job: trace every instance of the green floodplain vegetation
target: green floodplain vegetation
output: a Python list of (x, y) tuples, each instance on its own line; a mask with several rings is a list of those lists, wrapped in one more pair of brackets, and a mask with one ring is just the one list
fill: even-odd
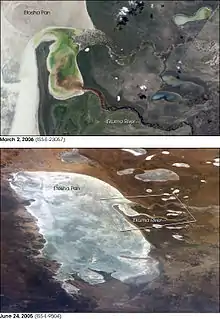
[(66, 101), (58, 101), (52, 105), (50, 119), (51, 117), (50, 126), (46, 129), (50, 134), (61, 135), (93, 135), (114, 134), (118, 131), (122, 131), (126, 134), (133, 133), (139, 135), (144, 128), (142, 128), (136, 113), (129, 111), (127, 112), (126, 117), (127, 121), (131, 121), (135, 124), (131, 126), (126, 123), (125, 119), (124, 110), (112, 111), (102, 110), (98, 96), (91, 92), (87, 92), (80, 96), (77, 96)]
[(99, 99), (96, 95), (91, 92), (86, 92), (85, 94), (72, 98), (67, 101), (63, 102), (59, 101), (53, 105), (51, 113), (52, 119), (51, 127), (53, 131), (53, 134), (60, 135), (69, 135), (70, 133), (77, 134), (85, 135), (90, 134), (98, 134), (98, 132), (102, 131), (104, 126), (103, 116), (100, 111), (100, 104)]
[(64, 100), (76, 95), (82, 94), (83, 81), (82, 76), (78, 67), (77, 62), (77, 55), (79, 52), (79, 45), (74, 42), (74, 37), (82, 32), (82, 31), (72, 28), (46, 28), (39, 33), (35, 36), (34, 41), (35, 48), (43, 41), (56, 40), (50, 47), (50, 51), (47, 57), (47, 68), (49, 72), (49, 80), (48, 84), (50, 93), (57, 99)]
[[(124, 130), (126, 134), (132, 127), (128, 127), (127, 123), (123, 123), (124, 115), (124, 111), (110, 111), (102, 109), (100, 98), (93, 92), (84, 90), (83, 85), (83, 79), (77, 63), (77, 56), (80, 51), (80, 45), (74, 42), (74, 36), (80, 34), (79, 30), (63, 28), (47, 28), (35, 36), (34, 41), (35, 49), (43, 42), (56, 41), (49, 46), (49, 53), (44, 52), (43, 58), (46, 60), (46, 67), (49, 74), (48, 87), (51, 98), (42, 103), (44, 108), (46, 103), (48, 111), (44, 112), (44, 115), (40, 117), (39, 123), (41, 134), (70, 135), (88, 135), (111, 134), (117, 134), (117, 130)], [(75, 82), (75, 88), (68, 90), (58, 85), (57, 81), (64, 82), (73, 75)], [(136, 129), (140, 128), (137, 114), (128, 110), (126, 115), (126, 119), (133, 122)], [(44, 118), (48, 115), (48, 119)], [(115, 124), (115, 120), (119, 121)], [(106, 126), (106, 121), (109, 124)]]
[[(88, 74), (88, 78), (90, 78), (89, 72), (85, 71), (89, 65), (87, 58), (82, 57), (82, 61), (77, 63), (77, 57), (79, 61), (80, 45), (75, 42), (75, 37), (80, 35), (86, 30), (80, 30), (72, 28), (65, 28), (48, 27), (37, 34), (34, 38), (34, 44), (36, 49), (42, 42), (54, 41), (49, 47), (49, 54), (44, 57), (46, 61), (46, 66), (49, 73), (48, 86), (49, 92), (54, 99), (46, 100), (47, 110), (41, 120), (40, 127), (43, 127), (42, 134), (73, 135), (94, 135), (105, 134), (116, 135), (117, 131), (123, 134), (141, 134), (145, 129), (136, 113), (128, 109), (126, 110), (126, 119), (133, 121), (134, 124), (128, 125), (122, 121), (125, 117), (125, 110), (103, 110), (100, 99), (93, 91), (87, 92), (84, 89), (84, 80), (86, 80), (85, 86), (93, 87), (105, 94), (97, 84), (93, 83), (93, 79), (88, 83), (87, 77), (83, 80), (82, 74)], [(194, 15), (190, 16), (183, 14), (176, 14), (173, 18), (176, 25), (182, 26), (188, 22), (197, 21), (207, 19), (211, 16), (212, 10), (207, 7), (201, 7)], [(159, 92), (154, 95), (152, 100), (159, 100), (163, 99), (174, 101), (181, 99), (181, 96), (176, 93), (171, 94), (166, 92)], [(184, 83), (176, 77), (163, 75), (161, 80), (174, 87)], [(131, 64), (136, 55), (134, 53), (120, 58), (115, 59), (120, 66)], [(42, 108), (45, 108), (44, 101)], [(44, 116), (49, 117), (45, 120)]]

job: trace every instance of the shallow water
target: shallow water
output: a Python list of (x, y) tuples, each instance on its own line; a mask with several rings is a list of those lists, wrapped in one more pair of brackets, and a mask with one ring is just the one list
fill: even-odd
[(192, 16), (188, 16), (183, 14), (178, 14), (174, 16), (174, 22), (179, 26), (185, 25), (186, 23), (191, 22), (203, 20), (208, 19), (211, 15), (212, 11), (210, 8), (206, 7), (202, 7), (193, 15)]
[(180, 100), (181, 100), (181, 96), (178, 94), (172, 92), (162, 91), (158, 91), (158, 92), (153, 95), (152, 94), (151, 100), (155, 101), (159, 101), (164, 99), (165, 101), (174, 102)]
[[(187, 46), (194, 46), (193, 39), (204, 27), (206, 20), (215, 9), (215, 4), (210, 2), (210, 10), (195, 3), (183, 3), (181, 7), (176, 3), (169, 1), (160, 8), (159, 4), (151, 8), (151, 3), (145, 3), (143, 11), (134, 15), (129, 15), (129, 23), (121, 30), (115, 30), (119, 13), (122, 7), (120, 3), (87, 1), (89, 16), (84, 7), (85, 1), (63, 2), (61, 7), (65, 13), (58, 17), (56, 12), (58, 3), (51, 4), (53, 13), (49, 16), (36, 16), (35, 20), (24, 19), (22, 11), (25, 5), (20, 3), (2, 5), (3, 37), (3, 75), (5, 82), (9, 79), (8, 85), (3, 85), (7, 92), (7, 98), (4, 98), (2, 117), (3, 121), (2, 129), (5, 133), (56, 135), (108, 135), (127, 134), (148, 135), (181, 134), (190, 135), (197, 130), (197, 125), (207, 127), (205, 119), (201, 120), (202, 124), (191, 122), (191, 118), (204, 107), (201, 103), (204, 94), (209, 97), (209, 86), (218, 73), (209, 71), (209, 64), (216, 65), (216, 53), (217, 43), (211, 46), (211, 36), (207, 41), (211, 57), (207, 56), (207, 62), (203, 63), (203, 57), (197, 57), (197, 53), (193, 55), (193, 66), (191, 60), (191, 54), (185, 55), (182, 65), (189, 77), (187, 81), (176, 80), (175, 61), (183, 58), (182, 54), (175, 54), (185, 41), (187, 53)], [(45, 62), (50, 52), (43, 49), (44, 41), (37, 52), (37, 64), (33, 58), (34, 50), (30, 53), (27, 43), (35, 34), (49, 26), (82, 28), (90, 31), (77, 39), (80, 43), (82, 50), (77, 56), (78, 72), (82, 83), (81, 72), (85, 88), (93, 92), (98, 92), (103, 99), (87, 98), (81, 89), (75, 88), (75, 93), (68, 90), (54, 91), (50, 80), (48, 89), (48, 74)], [(192, 28), (187, 29), (184, 41), (181, 29), (172, 20), (184, 18), (201, 20), (205, 21), (195, 21)], [(18, 83), (18, 70), (25, 48), (26, 52), (24, 58), (28, 79)], [(160, 72), (172, 69), (173, 78), (161, 78), (173, 88), (161, 87)], [(112, 126), (104, 122), (109, 119), (118, 120), (129, 117), (133, 122), (129, 126), (125, 123)], [(197, 73), (198, 69), (202, 70), (200, 76), (208, 84), (206, 89), (191, 78), (191, 74)], [(174, 65), (169, 69), (166, 59), (159, 58), (168, 54)], [(13, 102), (15, 91), (20, 91), (19, 99), (16, 106)], [(77, 93), (82, 95), (63, 101), (53, 99), (53, 96), (62, 100)], [(11, 120), (15, 109), (17, 110), (15, 120), (11, 129)], [(26, 126), (23, 121), (24, 112), (29, 119)], [(216, 128), (215, 123), (209, 126), (213, 132)], [(210, 107), (214, 107), (217, 102), (210, 101)], [(196, 107), (188, 108), (188, 102)], [(84, 51), (85, 45), (89, 47), (89, 51)], [(31, 90), (26, 91), (26, 87), (30, 87), (31, 81)], [(14, 81), (19, 88), (15, 90)], [(210, 84), (206, 79), (207, 75), (210, 79)], [(120, 93), (120, 102), (116, 101)], [(25, 104), (31, 106), (25, 110)], [(37, 70), (39, 79), (35, 78)], [(48, 10), (51, 5), (45, 4)], [(107, 110), (103, 110), (104, 103)], [(39, 121), (35, 120), (39, 114)], [(149, 18), (152, 13), (154, 18)], [(191, 43), (187, 42), (192, 37)], [(68, 80), (74, 79), (68, 76)], [(169, 52), (172, 45), (173, 49)]]

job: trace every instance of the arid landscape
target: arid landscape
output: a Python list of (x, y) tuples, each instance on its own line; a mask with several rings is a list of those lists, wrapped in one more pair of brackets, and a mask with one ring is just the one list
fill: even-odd
[[(1, 149), (1, 304), (1, 312), (219, 312), (219, 149), (213, 149), (50, 149)], [(137, 239), (143, 238), (149, 248), (146, 265), (151, 271), (155, 267), (155, 273), (142, 282), (142, 276), (137, 277), (139, 281), (126, 281), (103, 269), (95, 270), (104, 277), (103, 282), (92, 284), (75, 273), (63, 286), (56, 276), (61, 265), (58, 259), (53, 259), (48, 251), (42, 248), (50, 244), (49, 237), (42, 235), (39, 220), (29, 213), (35, 199), (33, 190), (33, 199), (27, 197), (22, 198), (10, 185), (25, 185), (19, 189), (21, 193), (28, 194), (28, 185), (21, 184), (26, 172), (32, 176), (31, 172), (40, 177), (42, 172), (74, 174), (93, 177), (105, 183), (103, 188), (109, 189), (109, 198), (113, 189), (130, 203), (125, 207), (122, 201), (113, 208), (115, 216), (122, 214), (130, 228), (126, 230), (129, 234), (138, 232)], [(91, 215), (96, 213), (94, 206), (99, 195), (98, 187), (91, 196)], [(143, 257), (127, 257), (134, 260), (134, 264), (142, 271)], [(69, 204), (73, 214), (77, 204), (77, 195)], [(102, 225), (102, 219), (97, 225), (97, 234)], [(131, 249), (130, 256), (134, 256), (136, 252)], [(136, 211), (135, 219), (130, 213)], [(118, 230), (123, 237), (124, 230)], [(116, 238), (115, 249), (119, 246)], [(113, 215), (112, 207), (108, 212)], [(127, 206), (127, 212), (122, 210)], [(85, 202), (80, 205), (86, 205), (86, 194)], [(41, 211), (43, 217), (45, 212)]]

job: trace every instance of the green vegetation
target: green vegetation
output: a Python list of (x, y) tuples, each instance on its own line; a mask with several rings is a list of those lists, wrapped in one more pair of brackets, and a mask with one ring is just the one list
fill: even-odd
[(53, 127), (51, 128), (55, 135), (76, 135), (99, 134), (103, 129), (104, 124), (103, 115), (101, 112), (100, 100), (96, 95), (90, 92), (88, 92), (80, 96), (77, 96), (64, 102), (60, 102), (53, 104), (52, 113), (51, 115), (53, 120), (51, 124)]
[[(46, 28), (39, 33), (34, 37), (34, 41), (35, 49), (43, 41), (47, 41), (56, 40), (50, 47), (50, 51), (47, 57), (47, 68), (49, 72), (49, 83), (48, 83), (50, 94), (57, 99), (62, 100), (67, 99), (76, 95), (82, 94), (81, 88), (79, 88), (83, 86), (83, 80), (79, 68), (77, 64), (77, 55), (79, 52), (79, 45), (74, 42), (74, 37), (83, 31), (71, 28)], [(58, 83), (57, 78), (63, 84)]]

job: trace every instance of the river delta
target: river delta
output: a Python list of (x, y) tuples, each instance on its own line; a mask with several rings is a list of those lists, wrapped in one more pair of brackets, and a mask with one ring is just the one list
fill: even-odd
[[(2, 68), (1, 72), (2, 86), (2, 134), (65, 135), (219, 135), (219, 129), (219, 67), (219, 9), (217, 1), (153, 1), (138, 1), (76, 1), (48, 2), (36, 1), (32, 4), (27, 4), (21, 1), (2, 1)], [(32, 16), (23, 13), (28, 11), (37, 10), (51, 13)]]

